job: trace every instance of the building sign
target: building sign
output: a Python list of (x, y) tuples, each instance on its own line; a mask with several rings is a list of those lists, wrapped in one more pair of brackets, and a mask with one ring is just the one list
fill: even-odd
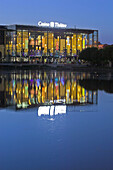
[(42, 27), (46, 27), (57, 28), (66, 28), (67, 26), (67, 24), (60, 23), (56, 22), (49, 22), (51, 23), (43, 22), (39, 21), (38, 24), (38, 26)]

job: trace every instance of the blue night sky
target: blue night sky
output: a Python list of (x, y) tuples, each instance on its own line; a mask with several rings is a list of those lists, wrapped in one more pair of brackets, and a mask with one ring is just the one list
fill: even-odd
[(41, 1), (31, 0), (1, 0), (0, 5), (0, 24), (24, 24), (37, 25), (37, 22), (41, 20), (42, 21), (46, 22), (53, 21), (57, 21), (65, 23), (69, 24), (68, 25), (68, 27), (73, 27), (76, 25), (77, 28), (94, 29), (98, 29), (99, 31), (99, 41), (103, 43), (113, 44), (113, 0), (106, 0), (108, 1), (100, 0), (78, 0), (80, 1), (72, 0), (67, 1), (65, 0), (56, 0), (58, 1), (50, 0), (45, 0)]

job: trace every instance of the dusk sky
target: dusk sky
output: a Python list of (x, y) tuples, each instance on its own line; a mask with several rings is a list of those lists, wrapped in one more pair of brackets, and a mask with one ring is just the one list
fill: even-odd
[(103, 43), (113, 44), (113, 0), (106, 0), (108, 1), (100, 0), (78, 0), (80, 1), (72, 0), (67, 1), (65, 0), (56, 0), (58, 1), (50, 0), (37, 1), (35, 0), (18, 0), (20, 1), (14, 0), (1, 0), (0, 5), (0, 24), (24, 24), (37, 25), (38, 21), (48, 22), (51, 21), (56, 21), (68, 24), (68, 27), (72, 27), (76, 26), (76, 28), (93, 29), (98, 29), (99, 31), (99, 41)]

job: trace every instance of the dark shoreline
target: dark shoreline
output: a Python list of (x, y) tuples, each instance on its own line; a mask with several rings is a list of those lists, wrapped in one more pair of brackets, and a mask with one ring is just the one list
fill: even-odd
[(0, 63), (0, 70), (9, 70), (7, 71), (12, 70), (31, 70), (29, 69), (34, 70), (34, 69), (37, 70), (35, 69), (40, 70), (61, 70), (72, 71), (87, 72), (104, 72), (102, 73), (106, 72), (104, 73), (109, 72), (113, 72), (113, 67), (109, 68), (111, 67), (100, 67), (88, 66), (73, 64), (44, 64), (40, 63), (42, 64), (22, 63)]

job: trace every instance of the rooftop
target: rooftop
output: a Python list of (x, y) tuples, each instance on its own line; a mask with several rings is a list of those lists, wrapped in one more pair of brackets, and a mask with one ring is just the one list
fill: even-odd
[(7, 26), (0, 25), (0, 29), (4, 30), (8, 29), (9, 30), (14, 30), (19, 29), (26, 30), (41, 31), (49, 31), (60, 32), (58, 31), (62, 32), (75, 33), (90, 33), (88, 34), (95, 32), (93, 31), (97, 31), (98, 30), (85, 29), (71, 28), (55, 28), (47, 27), (43, 27), (32, 25), (18, 25), (14, 24), (16, 25), (5, 25)]

